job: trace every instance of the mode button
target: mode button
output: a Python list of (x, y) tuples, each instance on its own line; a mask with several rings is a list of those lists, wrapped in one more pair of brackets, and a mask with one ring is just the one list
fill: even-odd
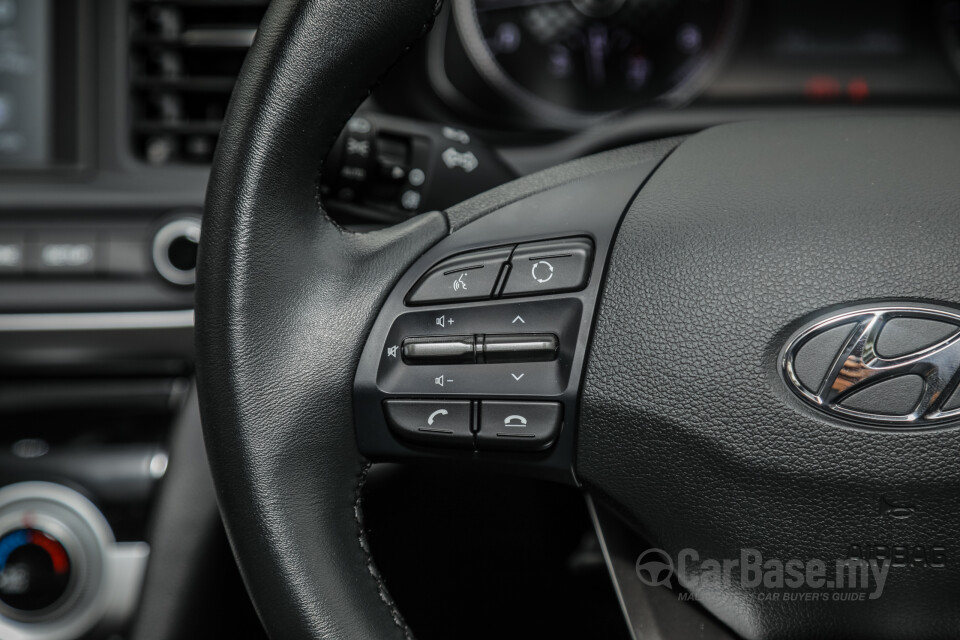
[(588, 280), (593, 248), (592, 242), (585, 238), (570, 239), (522, 244), (517, 247), (511, 261), (511, 271), (503, 291), (504, 296), (535, 295), (565, 291), (576, 291), (584, 288)]

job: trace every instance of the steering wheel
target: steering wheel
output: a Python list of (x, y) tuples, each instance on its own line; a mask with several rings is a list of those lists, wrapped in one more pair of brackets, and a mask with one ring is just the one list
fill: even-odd
[[(940, 637), (960, 634), (960, 570), (954, 559), (960, 532), (960, 430), (956, 429), (960, 286), (960, 121), (953, 119), (843, 118), (735, 124), (589, 157), (510, 183), (443, 212), (425, 213), (386, 230), (354, 234), (326, 216), (317, 191), (323, 160), (341, 129), (380, 76), (428, 29), (438, 8), (434, 0), (275, 0), (267, 13), (234, 93), (214, 163), (203, 224), (197, 291), (198, 378), (205, 438), (224, 521), (246, 585), (271, 637), (287, 639), (412, 638), (371, 558), (363, 529), (361, 495), (369, 460), (444, 461), (574, 483), (658, 548), (657, 575), (674, 572), (666, 587), (686, 594), (740, 637)], [(834, 575), (834, 565), (863, 570), (847, 584)]]

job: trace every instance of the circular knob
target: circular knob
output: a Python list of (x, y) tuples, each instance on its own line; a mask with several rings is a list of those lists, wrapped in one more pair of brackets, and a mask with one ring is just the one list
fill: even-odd
[(172, 220), (159, 229), (154, 237), (152, 254), (155, 267), (160, 275), (169, 282), (183, 286), (195, 284), (197, 253), (201, 227), (200, 220), (197, 216), (186, 216)]
[(54, 537), (40, 530), (31, 528), (22, 528), (9, 532), (0, 539), (0, 601), (13, 609), (25, 612), (41, 611), (57, 603), (67, 591), (71, 575), (71, 562), (65, 547)]

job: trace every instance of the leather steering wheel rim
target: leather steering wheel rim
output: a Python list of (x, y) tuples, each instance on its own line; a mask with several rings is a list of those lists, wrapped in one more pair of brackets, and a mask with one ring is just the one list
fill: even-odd
[[(433, 0), (378, 0), (374, 2), (315, 0), (276, 0), (270, 5), (241, 73), (229, 107), (212, 170), (200, 249), (197, 290), (198, 375), (205, 439), (227, 533), (259, 615), (273, 638), (411, 637), (379, 577), (366, 546), (358, 500), (367, 465), (356, 448), (349, 399), (359, 350), (381, 301), (403, 267), (447, 233), (447, 222), (441, 213), (426, 214), (389, 230), (360, 235), (342, 229), (324, 213), (318, 189), (320, 167), (337, 135), (381, 75), (430, 27), (440, 5)], [(319, 309), (338, 309), (338, 313), (314, 313)]]

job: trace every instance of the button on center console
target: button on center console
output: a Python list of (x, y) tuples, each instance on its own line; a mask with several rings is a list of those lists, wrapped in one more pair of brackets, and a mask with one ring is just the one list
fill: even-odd
[(93, 274), (96, 270), (99, 245), (94, 234), (78, 234), (50, 235), (44, 234), (38, 235), (36, 241), (28, 244), (28, 261), (27, 268), (40, 274), (49, 275), (66, 275)]
[(0, 233), (0, 275), (5, 274), (21, 274), (24, 269), (24, 261), (25, 249), (23, 236), (4, 233)]

